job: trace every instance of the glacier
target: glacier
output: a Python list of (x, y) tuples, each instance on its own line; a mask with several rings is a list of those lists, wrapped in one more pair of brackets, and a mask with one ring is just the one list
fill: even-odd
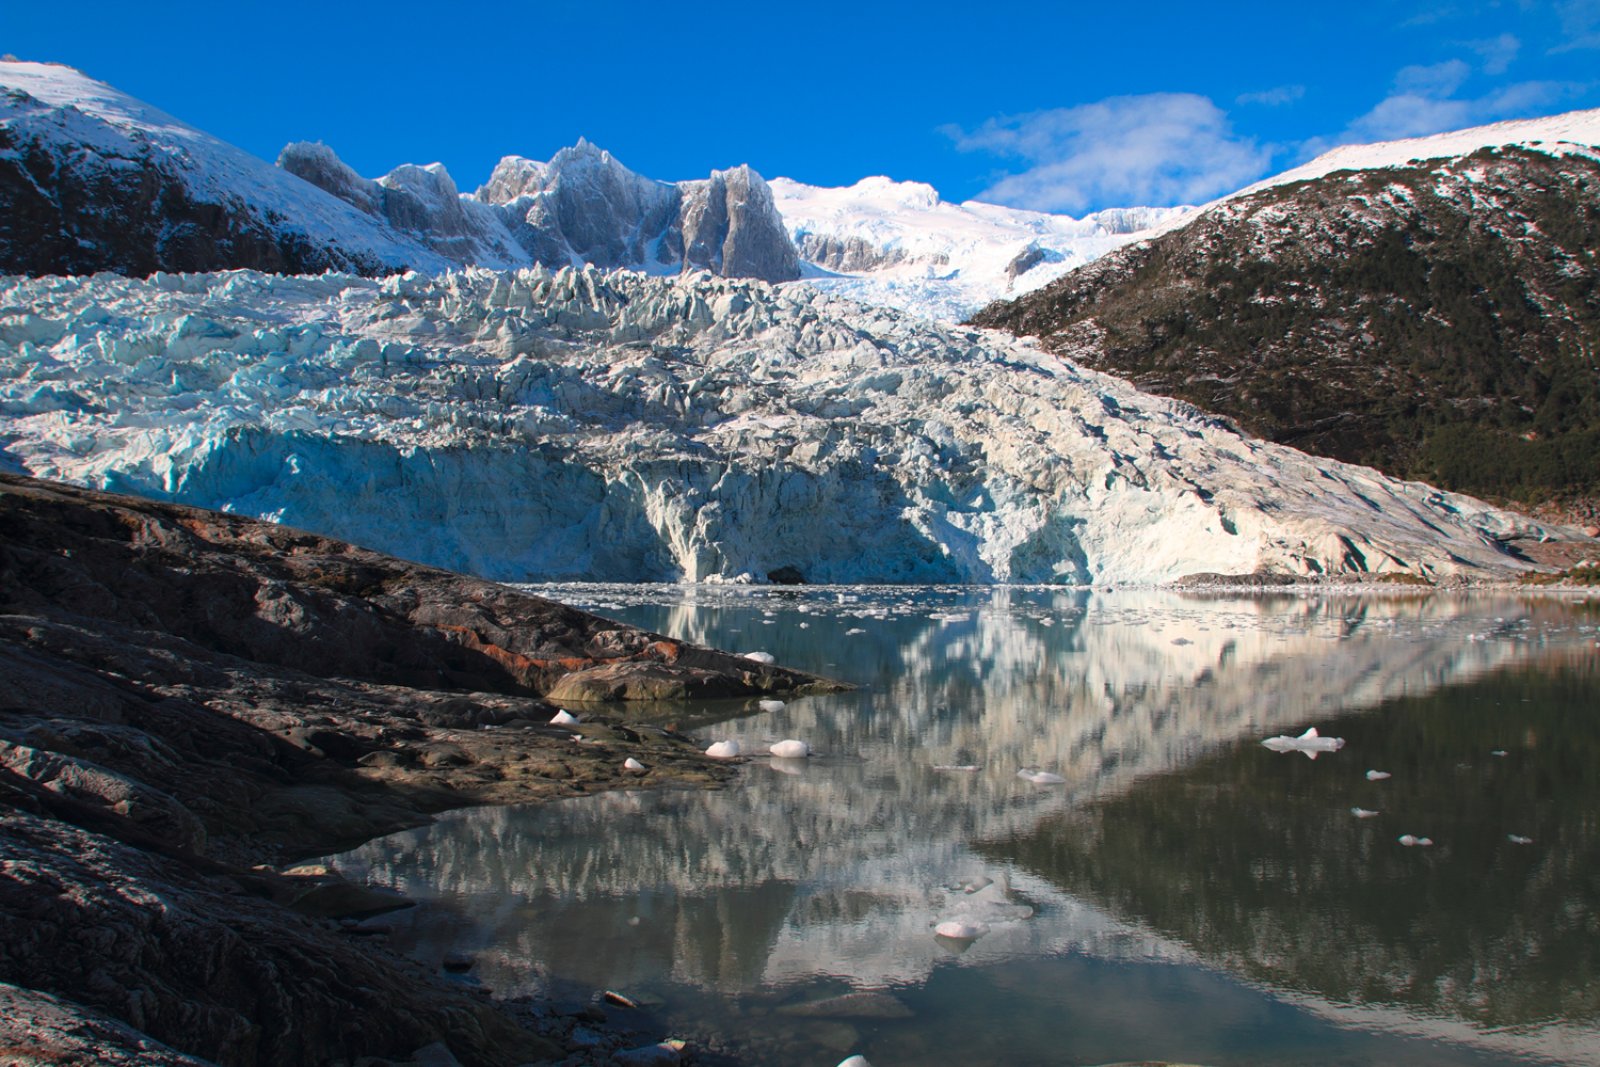
[(8, 467), (40, 476), (266, 517), (441, 566), (502, 580), (759, 581), (778, 568), (795, 568), (808, 582), (1161, 583), (1198, 572), (1507, 577), (1525, 566), (1503, 543), (1548, 529), (1482, 502), (1245, 437), (1219, 419), (993, 333), (941, 324), (819, 292), (703, 273), (674, 278), (540, 267), (501, 273), (285, 276), (244, 271), (183, 275), (11, 278), (0, 281), (0, 456)]
[(945, 321), (961, 321), (993, 301), (1028, 293), (1107, 253), (1146, 236), (1153, 228), (1175, 225), (1194, 213), (1193, 207), (1108, 209), (1080, 218), (1023, 210), (975, 201), (957, 204), (944, 201), (931, 185), (874, 176), (841, 188), (819, 187), (780, 177), (769, 182), (776, 207), (806, 267), (805, 284), (867, 303), (889, 306)]

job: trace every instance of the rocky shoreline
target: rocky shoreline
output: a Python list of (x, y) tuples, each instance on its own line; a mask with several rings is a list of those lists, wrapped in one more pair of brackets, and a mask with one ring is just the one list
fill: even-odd
[[(753, 697), (840, 688), (838, 683), (663, 638), (508, 589), (267, 523), (0, 474), (0, 1064), (66, 1063), (227, 1064), (422, 1062), (492, 1067), (564, 1059), (573, 1021), (547, 1005), (507, 1004), (389, 953), (348, 919), (395, 902), (295, 861), (425, 821), (433, 813), (462, 805), (535, 801), (624, 786), (716, 786), (734, 772), (670, 729), (627, 719), (620, 698)], [(551, 691), (582, 711), (575, 726), (552, 725)], [(604, 1008), (578, 1007), (591, 1028)]]

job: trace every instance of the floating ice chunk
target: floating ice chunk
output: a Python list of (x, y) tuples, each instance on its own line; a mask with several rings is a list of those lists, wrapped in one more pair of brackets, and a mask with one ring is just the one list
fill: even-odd
[(705, 754), (710, 757), (720, 759), (728, 759), (738, 757), (741, 752), (741, 748), (737, 740), (722, 740), (714, 743), (705, 750)]
[(846, 631), (846, 635), (849, 636), (859, 635), (866, 632), (864, 629), (856, 627), (857, 628), (851, 628)]
[(975, 940), (989, 931), (985, 924), (969, 922), (962, 920), (949, 920), (939, 923), (935, 928), (935, 935), (953, 940), (964, 941)]
[(1025, 768), (1018, 771), (1017, 776), (1035, 784), (1043, 785), (1048, 784), (1062, 784), (1067, 780), (1061, 775), (1050, 772)]
[(628, 757), (623, 764), (624, 770), (634, 773), (642, 773), (646, 771), (646, 767), (641, 762), (634, 758)]
[(971, 773), (976, 772), (980, 769), (978, 765), (935, 765), (931, 768), (936, 771), (955, 772)]
[(994, 884), (994, 880), (988, 876), (980, 875), (973, 878), (965, 879), (958, 883), (958, 888), (968, 894), (976, 893)]
[(1391, 776), (1390, 772), (1374, 770), (1369, 769), (1366, 773), (1365, 777), (1370, 781), (1377, 781), (1389, 779)]
[(1352, 815), (1359, 819), (1367, 819), (1381, 815), (1380, 811), (1365, 809), (1358, 806), (1350, 809)]
[(773, 699), (763, 699), (758, 702), (759, 709), (764, 712), (776, 712), (781, 710), (786, 706), (784, 701)]
[(771, 756), (787, 759), (795, 759), (808, 757), (810, 753), (809, 745), (804, 741), (793, 739), (785, 739), (770, 746), (769, 751)]
[(1429, 847), (1433, 845), (1433, 841), (1427, 837), (1421, 837), (1409, 834), (1405, 834), (1400, 836), (1397, 840), (1402, 845), (1408, 847)]
[(856, 1054), (849, 1057), (839, 1063), (836, 1067), (872, 1067), (869, 1061), (862, 1055)]
[(1533, 838), (1515, 834), (1509, 834), (1508, 839), (1511, 843), (1519, 845), (1525, 845), (1533, 843)]
[(686, 1046), (684, 1041), (673, 1039), (650, 1045), (614, 1053), (611, 1059), (625, 1067), (670, 1067), (681, 1063), (683, 1059), (683, 1051)]
[(1490, 755), (1496, 757), (1504, 757), (1508, 755), (1507, 751), (1502, 749), (1499, 749), (1491, 751)]
[(1336, 752), (1344, 746), (1344, 738), (1322, 738), (1315, 727), (1311, 727), (1297, 737), (1281, 735), (1265, 739), (1261, 744), (1275, 752), (1284, 753), (1294, 751), (1301, 752), (1311, 759), (1315, 759), (1319, 753)]
[(759, 663), (769, 665), (776, 663), (776, 658), (773, 654), (763, 651), (754, 651), (741, 654), (743, 658)]
[(548, 722), (553, 725), (568, 726), (579, 724), (579, 719), (565, 710), (560, 710)]

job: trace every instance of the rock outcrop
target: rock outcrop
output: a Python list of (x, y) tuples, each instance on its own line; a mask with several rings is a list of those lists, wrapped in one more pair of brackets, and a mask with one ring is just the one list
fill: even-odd
[(78, 1056), (97, 1062), (268, 1064), (398, 1057), (441, 1040), (462, 1063), (508, 1066), (562, 1054), (562, 1049), (485, 1000), (373, 948), (332, 919), (394, 904), (317, 872), (261, 866), (349, 846), (461, 804), (543, 799), (628, 784), (716, 781), (728, 772), (677, 735), (586, 710), (577, 728), (548, 725), (555, 710), (539, 696), (566, 676), (603, 667), (617, 676), (711, 684), (729, 695), (830, 684), (811, 677), (668, 640), (519, 593), (257, 521), (0, 476), (0, 1005), (0, 1043), (41, 1056)]

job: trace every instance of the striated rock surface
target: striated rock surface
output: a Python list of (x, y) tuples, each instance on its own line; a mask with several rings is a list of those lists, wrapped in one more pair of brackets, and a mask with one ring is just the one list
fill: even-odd
[[(565, 676), (604, 665), (618, 678), (717, 680), (732, 694), (831, 684), (641, 632), (529, 596), (270, 524), (0, 475), (0, 1004), (0, 1033), (9, 1044), (97, 1062), (191, 1063), (182, 1053), (229, 1065), (326, 1062), (372, 1055), (400, 1058), (440, 1041), (463, 1063), (508, 1066), (562, 1055), (564, 1050), (489, 1003), (375, 948), (330, 920), (395, 904), (311, 868), (278, 872), (261, 864), (348, 846), (463, 804), (534, 800), (640, 783), (719, 781), (728, 773), (673, 733), (586, 711), (582, 733), (547, 725), (555, 709), (538, 697)], [(625, 773), (629, 757), (647, 770)]]
[(501, 581), (755, 579), (791, 568), (810, 582), (1166, 582), (1197, 572), (1507, 577), (1530, 565), (1509, 544), (1543, 537), (1549, 528), (1474, 500), (1252, 439), (1218, 419), (995, 334), (929, 323), (799, 288), (781, 290), (753, 281), (534, 270), (399, 278), (224, 276), (14, 281), (0, 291), (0, 458), (29, 473), (271, 518)]

